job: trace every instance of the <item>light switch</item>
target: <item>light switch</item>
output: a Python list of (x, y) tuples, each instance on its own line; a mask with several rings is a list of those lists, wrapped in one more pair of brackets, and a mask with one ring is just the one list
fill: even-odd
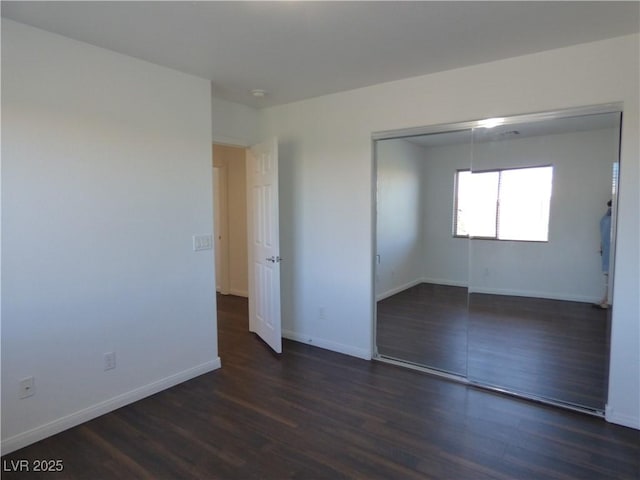
[(212, 247), (212, 235), (193, 235), (193, 250), (195, 251), (206, 250), (210, 250)]

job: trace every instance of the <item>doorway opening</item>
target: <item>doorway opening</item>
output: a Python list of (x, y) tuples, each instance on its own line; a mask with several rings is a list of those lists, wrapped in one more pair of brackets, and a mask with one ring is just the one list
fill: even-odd
[(247, 226), (246, 160), (246, 148), (242, 147), (213, 144), (214, 200), (215, 256), (216, 276), (216, 292), (225, 295), (232, 295), (247, 298), (249, 294), (248, 283)]
[(215, 238), (215, 266), (217, 295), (231, 295), (247, 298), (249, 320), (249, 330), (255, 333), (278, 354), (282, 352), (280, 268), (281, 264), (279, 233), (278, 157), (277, 138), (247, 148), (214, 144), (212, 161)]

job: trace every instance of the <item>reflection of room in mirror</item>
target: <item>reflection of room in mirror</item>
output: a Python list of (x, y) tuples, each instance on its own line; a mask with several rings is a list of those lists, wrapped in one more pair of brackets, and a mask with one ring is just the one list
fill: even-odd
[[(592, 308), (603, 296), (599, 223), (607, 200), (614, 199), (612, 240), (615, 236), (615, 196), (612, 192), (618, 162), (620, 113), (611, 112), (576, 116), (535, 116), (510, 119), (492, 128), (453, 128), (457, 131), (376, 141), (377, 181), (377, 246), (376, 295), (378, 302), (376, 337), (378, 354), (462, 376), (481, 384), (598, 411), (605, 408), (610, 318), (607, 311)], [(464, 304), (461, 309), (459, 292), (463, 292)], [(611, 241), (611, 259), (616, 245)]]

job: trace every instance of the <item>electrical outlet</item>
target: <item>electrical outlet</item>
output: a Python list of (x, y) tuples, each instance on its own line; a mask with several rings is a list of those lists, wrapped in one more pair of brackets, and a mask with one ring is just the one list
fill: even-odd
[(104, 369), (105, 371), (109, 370), (117, 368), (116, 367), (116, 361), (115, 352), (108, 352), (104, 354)]
[(31, 396), (35, 394), (35, 381), (33, 376), (32, 376), (21, 379), (19, 385), (19, 392), (20, 398), (26, 398)]
[(325, 318), (325, 307), (319, 307), (318, 311), (318, 315), (320, 320), (324, 320)]

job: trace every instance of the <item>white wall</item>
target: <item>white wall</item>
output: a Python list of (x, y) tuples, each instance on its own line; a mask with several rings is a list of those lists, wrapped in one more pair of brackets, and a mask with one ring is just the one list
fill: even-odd
[(606, 203), (611, 197), (612, 164), (617, 161), (619, 133), (615, 128), (526, 138), (506, 141), (475, 144), (474, 149), (473, 168), (479, 170), (552, 164), (554, 168), (548, 242), (502, 242), (475, 240), (470, 242), (470, 268), (469, 287), (473, 291), (590, 302), (598, 302), (603, 295), (604, 281), (601, 269), (599, 222), (607, 208)]
[(423, 275), (423, 207), (424, 203), (422, 181), (425, 158), (425, 150), (419, 146), (403, 140), (394, 139), (377, 142), (377, 254), (381, 255), (376, 271), (376, 299), (385, 298), (421, 282)]
[[(261, 137), (278, 136), (280, 140), (281, 176), (281, 243), (283, 262), (283, 323), (290, 336), (343, 352), (366, 357), (372, 353), (372, 320), (374, 303), (372, 229), (372, 132), (582, 106), (620, 101), (624, 104), (618, 238), (613, 316), (609, 398), (607, 419), (640, 428), (640, 306), (638, 298), (640, 272), (638, 212), (639, 204), (640, 165), (638, 144), (639, 36), (633, 35), (609, 40), (574, 46), (325, 96), (264, 110), (261, 115)], [(324, 318), (317, 313), (320, 306), (326, 307)]]
[(250, 107), (218, 98), (211, 97), (212, 121), (212, 136), (215, 143), (248, 147), (258, 143), (263, 140), (258, 135), (258, 110)]
[(425, 201), (424, 208), (424, 238), (423, 277), (425, 282), (445, 285), (468, 286), (469, 272), (469, 240), (465, 238), (453, 238), (454, 177), (457, 170), (471, 169), (471, 132), (469, 132), (467, 143), (425, 148), (423, 183)]
[[(192, 252), (192, 234), (212, 234), (211, 108), (210, 82), (2, 19), (2, 280), (2, 451), (7, 452), (195, 376), (218, 367), (213, 261), (212, 250)], [(35, 396), (19, 400), (18, 381), (26, 376), (35, 376)], [(103, 372), (103, 353), (116, 351), (117, 369)]]
[(599, 220), (606, 209), (606, 203), (611, 197), (612, 164), (617, 161), (619, 132), (614, 129), (605, 129), (522, 138), (489, 143), (474, 143), (473, 148), (473, 169), (480, 170), (535, 166), (552, 164), (554, 168), (552, 201), (548, 242), (511, 242), (474, 239), (469, 243), (465, 240), (451, 236), (455, 170), (469, 168), (471, 144), (451, 145), (427, 148), (425, 154), (425, 210), (425, 278), (428, 282), (450, 284), (468, 284), (471, 291), (578, 301), (595, 302), (602, 297), (604, 285), (599, 254)]

